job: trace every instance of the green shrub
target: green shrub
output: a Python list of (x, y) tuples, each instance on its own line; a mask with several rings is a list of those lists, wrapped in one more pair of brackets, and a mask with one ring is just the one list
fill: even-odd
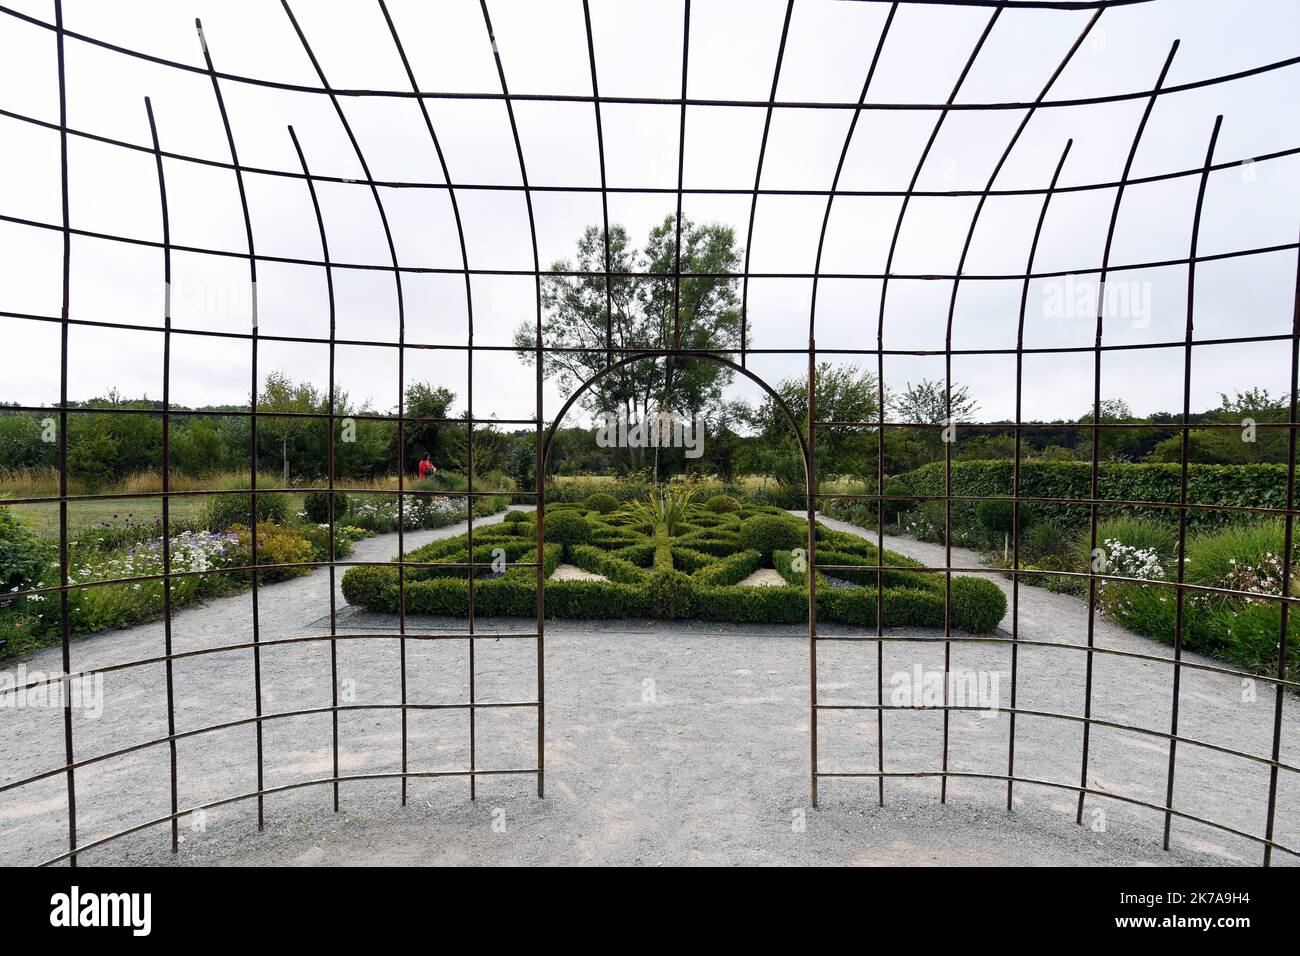
[[(1176, 541), (1175, 530), (1168, 525), (1149, 518), (1128, 516), (1102, 518), (1097, 525), (1097, 547), (1107, 554), (1109, 563), (1114, 563), (1117, 556), (1116, 552), (1131, 549), (1135, 551), (1155, 553), (1163, 570), (1173, 567), (1176, 556)], [(1080, 531), (1076, 540), (1074, 555), (1076, 567), (1081, 570), (1087, 570), (1091, 564), (1091, 531), (1089, 527)], [(1119, 542), (1123, 549), (1116, 549), (1112, 542)], [(1112, 573), (1123, 573), (1112, 569)]]
[[(1262, 595), (1251, 597), (1189, 591), (1184, 594), (1183, 643), (1188, 649), (1211, 655), (1253, 672), (1272, 673), (1276, 670), (1281, 628), (1280, 604), (1262, 596), (1280, 596), (1285, 539), (1282, 523), (1264, 521), (1199, 532), (1188, 538), (1185, 578), (1188, 583)], [(1178, 593), (1173, 589), (1159, 584), (1129, 584), (1109, 582), (1102, 585), (1101, 608), (1107, 617), (1137, 633), (1171, 645), (1176, 638)], [(1288, 615), (1288, 671), (1300, 669), (1300, 615)]]
[(653, 619), (673, 619), (689, 617), (692, 605), (692, 584), (689, 576), (672, 568), (662, 569), (657, 566), (650, 577), (645, 591)]
[(585, 504), (587, 509), (601, 514), (607, 514), (615, 510), (618, 506), (618, 500), (608, 493), (598, 492), (591, 495), (586, 499)]
[(740, 502), (735, 498), (727, 494), (719, 494), (712, 497), (705, 503), (705, 507), (711, 512), (716, 513), (728, 513), (740, 510)]
[(644, 500), (631, 502), (627, 507), (628, 514), (649, 525), (655, 535), (673, 536), (678, 533), (679, 528), (686, 520), (690, 510), (695, 491), (691, 486), (677, 489), (668, 488), (652, 490)]
[(747, 493), (746, 497), (751, 504), (778, 508), (783, 510), (807, 507), (806, 493), (803, 486), (793, 484), (780, 484), (755, 489)]
[[(1278, 508), (1285, 508), (1287, 467), (1279, 464), (1223, 465), (1191, 464), (1188, 469), (1188, 501), (1193, 503)], [(1179, 502), (1181, 477), (1179, 463), (1138, 463), (1103, 462), (1099, 466), (1099, 498), (1121, 501), (1148, 502)], [(1084, 461), (1022, 461), (1020, 466), (1021, 496), (1029, 498), (1090, 499), (1092, 464)], [(952, 462), (952, 494), (959, 496), (982, 497), (1011, 496), (1014, 486), (1013, 461), (973, 461)], [(933, 462), (900, 476), (920, 496), (944, 495), (944, 462)], [(1087, 505), (1054, 506), (1051, 519), (1063, 529), (1073, 531), (1089, 523), (1090, 515)], [(1187, 511), (1189, 528), (1196, 530), (1232, 523), (1233, 512), (1207, 508)], [(1163, 523), (1177, 523), (1175, 509), (1139, 506), (1127, 510)], [(976, 518), (971, 502), (953, 502), (954, 527), (971, 527)]]
[[(322, 524), (329, 522), (330, 491), (312, 491), (303, 496), (303, 509), (311, 523)], [(347, 511), (350, 503), (346, 494), (336, 491), (333, 495), (334, 501), (334, 515), (337, 522)]]
[[(418, 491), (449, 492), (464, 492), (468, 490), (468, 480), (465, 475), (455, 472), (440, 470), (422, 479), (417, 479), (406, 486), (407, 490)], [(476, 486), (476, 491), (489, 490), (495, 490), (494, 488)]]
[[(251, 523), (251, 496), (247, 493), (228, 493), (215, 496), (208, 501), (204, 513), (204, 523), (209, 530), (219, 533), (227, 532), (236, 524), (248, 527)], [(260, 493), (256, 495), (258, 524), (270, 521), (281, 525), (286, 522), (289, 515), (289, 503), (286, 495), (276, 492)]]
[(722, 558), (694, 573), (693, 577), (697, 588), (719, 587), (735, 585), (761, 567), (762, 556), (756, 551), (742, 551)]
[(978, 502), (976, 508), (976, 514), (979, 524), (988, 532), (991, 537), (996, 536), (999, 540), (1003, 535), (1011, 533), (1013, 521), (1013, 503), (1005, 499), (991, 499)]
[(591, 538), (591, 526), (580, 512), (570, 510), (548, 510), (543, 521), (543, 533), (546, 541), (564, 545), (575, 545), (588, 543)]
[(942, 543), (944, 540), (946, 516), (945, 511), (945, 501), (930, 500), (921, 502), (904, 517), (903, 523), (908, 533), (923, 541)]
[[(257, 525), (257, 566), (305, 564), (316, 560), (312, 543), (298, 530), (266, 521)], [(247, 526), (235, 524), (229, 530), (237, 536), (238, 546), (238, 565), (252, 566), (252, 534)], [(312, 569), (308, 567), (287, 567), (259, 573), (258, 582), (265, 583), (310, 574)], [(247, 576), (248, 572), (240, 572), (241, 577)]]
[(532, 523), (533, 518), (531, 513), (520, 510), (507, 511), (502, 522), (509, 524)]
[(805, 526), (791, 518), (774, 514), (761, 514), (746, 519), (740, 524), (739, 543), (742, 549), (757, 551), (766, 556), (770, 556), (774, 551), (789, 551), (806, 545), (806, 530)]
[(49, 547), (22, 524), (9, 508), (0, 508), (0, 587), (5, 591), (30, 589), (37, 582), (48, 559)]
[(1001, 589), (991, 581), (975, 577), (962, 575), (953, 577), (951, 583), (952, 626), (974, 633), (991, 633), (996, 631), (1007, 610), (1007, 600)]
[(1191, 536), (1187, 543), (1186, 580), (1191, 583), (1241, 590), (1281, 594), (1281, 567), (1285, 549), (1285, 530), (1281, 521), (1251, 521), (1239, 525)]

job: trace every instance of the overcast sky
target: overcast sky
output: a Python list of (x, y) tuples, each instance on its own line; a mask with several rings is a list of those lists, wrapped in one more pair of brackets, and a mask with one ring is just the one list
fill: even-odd
[[(1300, 8), (1291, 0), (1244, 4), (1158, 0), (1106, 11), (1052, 88), (1048, 101), (1151, 89), (1174, 40), (1182, 40), (1165, 84), (1175, 86), (1284, 60), (1300, 53)], [(204, 65), (193, 18), (200, 16), (217, 70), (315, 87), (317, 77), (276, 0), (64, 0), (66, 29), (186, 64)], [(143, 96), (151, 96), (163, 150), (229, 163), (230, 155), (209, 80), (67, 38), (68, 124), (82, 132), (150, 146)], [(1214, 160), (1228, 163), (1296, 147), (1299, 65), (1225, 84), (1159, 97), (1135, 159), (1134, 178), (1200, 167), (1217, 114), (1224, 116)], [(328, 335), (323, 269), (274, 262), (274, 257), (319, 259), (320, 237), (303, 180), (246, 173), (259, 266), (260, 329), (264, 334)], [(796, 0), (777, 96), (779, 102), (857, 101), (889, 4)], [(999, 176), (995, 189), (1044, 189), (1068, 139), (1074, 138), (1061, 186), (1119, 180), (1145, 99), (1038, 110)], [(766, 100), (770, 90), (786, 0), (694, 0), (691, 6), (688, 98)], [(286, 126), (293, 124), (314, 174), (352, 178), (363, 174), (327, 96), (222, 81), (242, 166), (299, 170)], [(868, 104), (943, 103), (992, 12), (989, 8), (901, 6), (868, 95)], [(489, 5), (510, 93), (592, 94), (581, 0), (491, 0)], [(674, 98), (681, 94), (682, 3), (591, 0), (601, 95)], [(1199, 239), (1202, 256), (1295, 242), (1300, 228), (1300, 157), (1288, 156), (1210, 175)], [(70, 219), (74, 228), (160, 241), (162, 224), (153, 155), (74, 136), (69, 139)], [(499, 94), (500, 86), (478, 0), (389, 0), (421, 91)], [(1000, 18), (956, 99), (959, 104), (1032, 101), (1092, 15), (1090, 11), (1008, 10)], [(1296, 250), (1202, 263), (1196, 273), (1196, 337), (1289, 334), (1295, 300)], [(375, 0), (300, 0), (292, 6), (333, 87), (407, 91), (411, 89)], [(161, 250), (78, 236), (72, 241), (72, 318), (162, 326)], [(501, 99), (427, 99), (454, 183), (520, 185), (520, 170)], [(344, 96), (343, 105), (376, 180), (436, 185), (445, 183), (414, 99)], [(530, 102), (515, 105), (531, 185), (599, 186), (593, 105)], [(161, 395), (161, 334), (72, 327), (69, 397)], [(765, 109), (693, 107), (688, 107), (683, 182), (688, 189), (752, 189)], [(678, 106), (602, 105), (609, 185), (673, 189), (677, 183)], [(1198, 175), (1127, 188), (1110, 259), (1115, 266), (1188, 256)], [(853, 111), (777, 108), (760, 184), (766, 189), (829, 189)], [(170, 158), (165, 165), (174, 244), (247, 252), (234, 172)], [(840, 182), (843, 190), (905, 190), (938, 112), (879, 108), (861, 113)], [(0, 214), (60, 226), (58, 133), (0, 115)], [(922, 190), (982, 190), (1024, 111), (952, 111), (917, 182)], [(174, 254), (174, 327), (248, 331), (250, 310), (244, 258)], [(61, 306), (61, 232), (0, 221), (0, 311), (58, 317)], [(0, 110), (58, 123), (54, 32), (0, 11)], [(1175, 266), (1113, 273), (1131, 304), (1105, 324), (1105, 343), (1181, 342), (1187, 318), (1187, 267)], [(457, 269), (462, 265), (446, 188), (381, 189), (401, 266)], [(532, 270), (532, 253), (522, 192), (458, 191), (471, 269)], [(911, 200), (892, 271), (903, 275), (953, 275), (977, 199), (945, 196)], [(186, 405), (247, 401), (249, 346), (244, 340), (173, 336), (172, 401)], [(812, 273), (825, 196), (762, 196), (749, 260), (753, 272)], [(900, 198), (842, 197), (834, 201), (821, 270), (831, 273), (883, 273)], [(1111, 188), (1053, 198), (1034, 271), (1097, 269), (1115, 193)], [(1285, 387), (1290, 373), (1286, 342), (1198, 348), (1193, 368), (1193, 410), (1215, 406), (1221, 391)], [(42, 405), (59, 399), (58, 325), (0, 317), (5, 353), (0, 400)], [(1102, 397), (1123, 397), (1138, 414), (1182, 406), (1182, 348), (1105, 353)], [(1023, 273), (1041, 195), (992, 197), (976, 228), (966, 276)], [(1091, 276), (1030, 283), (1025, 346), (1092, 346)], [(815, 319), (818, 349), (875, 349), (881, 283), (874, 279), (821, 279)], [(943, 351), (951, 281), (891, 279), (886, 306), (885, 348)], [(966, 278), (958, 287), (954, 348), (1014, 348), (1022, 282)], [(386, 267), (389, 255), (369, 188), (354, 184), (319, 185), (333, 260)], [(1075, 417), (1092, 405), (1093, 354), (1082, 353), (1025, 357), (1024, 417)], [(459, 274), (405, 274), (407, 341), (458, 345), (466, 341), (464, 282)], [(769, 348), (806, 346), (812, 281), (806, 278), (750, 280), (751, 345)], [(391, 272), (337, 268), (339, 338), (396, 340), (398, 318)], [(474, 277), (475, 343), (506, 345), (519, 321), (534, 319), (532, 276)], [(475, 415), (532, 416), (534, 374), (507, 351), (475, 356)], [(534, 194), (542, 266), (572, 253), (577, 234), (601, 218), (598, 192)], [(339, 348), (337, 382), (355, 398), (387, 410), (397, 398), (395, 349)], [(1014, 356), (957, 356), (952, 371), (992, 421), (1014, 415)], [(327, 386), (326, 347), (262, 342), (258, 365)], [(676, 206), (672, 192), (611, 194), (609, 215), (639, 239)], [(445, 384), (466, 399), (464, 351), (408, 351), (406, 378)], [(690, 219), (730, 223), (744, 242), (749, 196), (688, 194), (683, 206)], [(943, 357), (886, 357), (887, 385), (943, 376)], [(772, 381), (802, 373), (803, 356), (752, 356), (750, 368)], [(8, 0), (16, 11), (53, 23), (50, 0)], [(559, 410), (559, 394), (548, 384), (546, 416)], [(755, 388), (737, 381), (732, 393), (752, 398)]]

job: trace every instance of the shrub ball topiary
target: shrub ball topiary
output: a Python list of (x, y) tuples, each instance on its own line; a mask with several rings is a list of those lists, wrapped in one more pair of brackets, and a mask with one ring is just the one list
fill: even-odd
[(908, 485), (896, 479), (886, 481), (883, 494), (889, 499), (882, 502), (884, 514), (887, 520), (896, 520), (912, 506), (912, 502), (904, 499), (912, 493)]
[(544, 535), (547, 542), (568, 545), (585, 544), (591, 539), (591, 525), (581, 513), (571, 510), (547, 512), (543, 524)]
[(1007, 602), (1004, 593), (993, 582), (969, 576), (954, 576), (951, 583), (952, 616), (954, 625), (972, 633), (992, 633), (996, 631), (1007, 609)]
[(506, 513), (502, 520), (507, 523), (514, 523), (529, 522), (531, 518), (529, 513), (521, 510), (513, 510)]
[[(234, 524), (250, 525), (251, 499), (247, 492), (232, 492), (215, 496), (208, 503), (205, 510), (204, 521), (210, 531), (224, 533)], [(289, 512), (287, 496), (279, 493), (258, 493), (257, 498), (257, 515), (259, 524), (268, 521), (283, 525)]]
[(1002, 535), (1011, 531), (1013, 523), (1013, 502), (996, 498), (979, 502), (976, 508), (977, 519), (982, 527), (992, 534)]
[(610, 494), (602, 492), (598, 492), (589, 496), (585, 501), (585, 505), (588, 510), (596, 512), (600, 514), (607, 514), (613, 511), (617, 508), (618, 504), (617, 500)]
[[(330, 493), (326, 491), (313, 491), (306, 494), (303, 499), (303, 507), (309, 520), (316, 524), (323, 524), (329, 522), (329, 509)], [(336, 522), (340, 520), (349, 507), (349, 500), (345, 494), (336, 492), (334, 496), (334, 515)]]
[(765, 555), (778, 550), (791, 550), (806, 545), (806, 530), (804, 526), (790, 519), (775, 514), (761, 514), (746, 519), (741, 523), (739, 537), (741, 548), (745, 550), (755, 550)]
[(731, 495), (723, 494), (718, 494), (709, 499), (705, 505), (706, 509), (714, 513), (726, 513), (738, 511), (741, 506), (739, 501)]

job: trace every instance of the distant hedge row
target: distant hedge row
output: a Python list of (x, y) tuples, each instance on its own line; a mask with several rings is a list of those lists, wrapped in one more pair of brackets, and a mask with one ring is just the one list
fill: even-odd
[[(1191, 464), (1188, 468), (1188, 502), (1193, 504), (1285, 508), (1287, 466), (1278, 464), (1225, 465)], [(1181, 471), (1178, 463), (1102, 463), (1099, 467), (1099, 498), (1135, 502), (1179, 502)], [(1024, 498), (1062, 498), (1085, 499), (1091, 497), (1091, 464), (1087, 462), (1021, 462), (1020, 495)], [(1011, 496), (1015, 487), (1012, 461), (966, 461), (951, 463), (953, 496)], [(944, 496), (945, 465), (937, 461), (893, 479), (915, 496)], [(1089, 520), (1089, 507), (1045, 504), (1023, 504), (1022, 510), (1030, 507), (1059, 526), (1082, 525)], [(1219, 509), (1192, 509), (1187, 512), (1189, 528), (1217, 527), (1235, 518), (1232, 512)], [(1163, 521), (1177, 521), (1177, 510), (1154, 505), (1126, 507), (1125, 511)], [(953, 502), (954, 522), (974, 521), (975, 502)]]

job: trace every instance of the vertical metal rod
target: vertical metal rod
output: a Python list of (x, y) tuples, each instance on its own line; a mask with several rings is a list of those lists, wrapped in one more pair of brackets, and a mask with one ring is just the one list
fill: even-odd
[(491, 22), (486, 0), (480, 0), (480, 6), (493, 54), (516, 150), (528, 216), (534, 269), (536, 318), (535, 331), (536, 375), (535, 391), (537, 431), (536, 466), (537, 503), (536, 520), (537, 574), (537, 657), (536, 661), (538, 692), (537, 721), (537, 778), (539, 798), (544, 797), (544, 729), (545, 723), (544, 666), (545, 571), (544, 566), (544, 450), (542, 440), (544, 357), (542, 333), (542, 303), (540, 257), (531, 189), (511, 97)]
[[(683, 101), (680, 108), (678, 161), (676, 199), (674, 257), (673, 332), (673, 350), (681, 349), (681, 323), (680, 319), (682, 218), (684, 175), (684, 158), (686, 119), (686, 103), (688, 79), (691, 1), (684, 0), (684, 18), (683, 27), (681, 96)], [(671, 363), (677, 361), (674, 357), (667, 360)], [(654, 480), (658, 481), (657, 465)]]
[[(945, 683), (951, 671), (952, 629), (952, 549), (951, 545), (952, 521), (952, 448), (956, 441), (955, 424), (952, 420), (952, 346), (956, 307), (961, 280), (980, 218), (999, 175), (1038, 108), (1092, 30), (1104, 11), (1098, 8), (1086, 23), (1022, 117), (987, 179), (968, 226), (951, 289), (945, 336), (945, 399), (944, 470), (945, 499), (944, 644), (944, 665)], [(941, 802), (946, 802), (949, 754), (950, 711), (944, 708), (941, 789)], [(1018, 460), (1014, 470), (1018, 479), (1019, 467)]]
[(1278, 648), (1277, 673), (1279, 682), (1275, 686), (1275, 698), (1268, 799), (1263, 866), (1270, 866), (1274, 833), (1277, 789), (1285, 689), (1281, 682), (1287, 677), (1289, 647), (1289, 600), (1292, 594), (1291, 577), (1293, 572), (1294, 520), (1297, 444), (1297, 403), (1300, 399), (1300, 261), (1298, 261), (1291, 345), (1291, 386), (1288, 437), (1288, 456), (1282, 580), (1282, 595), (1284, 599), (1280, 605), (1280, 630)]
[(163, 159), (150, 97), (144, 98), (159, 185), (164, 281), (163, 296), (164, 330), (163, 334), (162, 431), (161, 465), (162, 471), (162, 522), (163, 598), (166, 694), (169, 743), (170, 771), (171, 840), (173, 854), (179, 849), (178, 777), (173, 662), (172, 603), (170, 499), (170, 377), (172, 264), (169, 215)]
[(594, 115), (598, 152), (604, 248), (603, 260), (605, 269), (604, 282), (606, 298), (606, 366), (613, 364), (613, 311), (611, 275), (612, 267), (609, 213), (608, 208), (608, 189), (598, 77), (594, 49), (594, 36), (591, 23), (589, 0), (583, 0), (583, 11), (592, 88)]
[(1175, 778), (1184, 625), (1185, 591), (1181, 586), (1185, 581), (1191, 388), (1194, 328), (1195, 266), (1203, 204), (1214, 152), (1223, 117), (1219, 114), (1215, 121), (1207, 149), (1206, 159), (1199, 182), (1190, 241), (1190, 260), (1188, 264), (1182, 420), (1180, 451), (1180, 477), (1176, 581), (1180, 585), (1175, 592), (1175, 631), (1170, 734), (1163, 839), (1163, 849), (1169, 850)]
[(258, 829), (264, 829), (265, 819), (264, 794), (264, 765), (260, 650), (258, 514), (257, 498), (258, 458), (258, 326), (257, 259), (246, 191), (243, 176), (227, 111), (201, 22), (196, 18), (195, 25), (225, 133), (235, 175), (245, 228), (250, 279), (251, 324), (250, 423), (250, 562), (255, 704), (255, 732), (257, 759)]
[(1016, 363), (1015, 418), (1013, 472), (1013, 546), (1011, 666), (1010, 670), (1011, 686), (1008, 736), (1007, 809), (1012, 810), (1016, 720), (1018, 682), (1019, 600), (1020, 578), (1021, 458), (1023, 375), (1023, 347), (1028, 295), (1035, 258), (1050, 203), (1073, 142), (1071, 138), (1066, 142), (1043, 199), (1030, 247), (1020, 301), (1017, 334)]
[(408, 770), (409, 766), (405, 568), (406, 556), (404, 540), (405, 520), (405, 347), (405, 315), (402, 273), (386, 209), (362, 149), (334, 90), (330, 85), (320, 63), (287, 0), (281, 0), (283, 9), (336, 113), (365, 177), (382, 226), (390, 258), (389, 269), (394, 277), (399, 325), (397, 347), (398, 365), (397, 438), (398, 492), (397, 525), (399, 555), (398, 560), (399, 648), (401, 735), (401, 804), (406, 806), (409, 786)]
[[(68, 381), (71, 249), (66, 70), (62, 2), (55, 0), (56, 44), (59, 100), (60, 171), (62, 231), (62, 295), (60, 333), (60, 397), (58, 458), (59, 476), (59, 551), (61, 663), (65, 675), (71, 674), (69, 601), (68, 596), (68, 483), (67, 479)], [(75, 775), (71, 765), (75, 761), (70, 685), (64, 684), (63, 715), (68, 808), (69, 850), (77, 848), (77, 825)], [(75, 852), (69, 859), (69, 865), (76, 868), (77, 858)]]
[(293, 127), (289, 126), (288, 131), (300, 163), (311, 200), (321, 243), (327, 293), (329, 334), (328, 357), (328, 404), (327, 479), (329, 519), (328, 542), (330, 559), (329, 572), (331, 702), (331, 728), (333, 783), (333, 807), (336, 812), (340, 809), (339, 779), (337, 639), (336, 555), (335, 525), (337, 516), (335, 511), (336, 373), (336, 306), (334, 282), (327, 235), (314, 179), (310, 171), (302, 148)]
[[(810, 364), (814, 350), (816, 310), (822, 259), (830, 215), (848, 152), (852, 142), (862, 107), (865, 102), (898, 7), (896, 2), (891, 4), (873, 53), (858, 100), (858, 108), (854, 110), (843, 143), (824, 211), (816, 255), (810, 305)], [(883, 684), (883, 641), (877, 641), (877, 703), (882, 702)], [(883, 709), (876, 710), (878, 770), (883, 772), (882, 758), (883, 748)], [(877, 633), (883, 636), (882, 583), (883, 571), (877, 569)], [(883, 522), (878, 521), (880, 538), (877, 559), (878, 568), (883, 567)], [(814, 667), (814, 708), (813, 712), (814, 734), (814, 794), (816, 781), (815, 743), (817, 714), (815, 707), (815, 671)], [(877, 778), (879, 802), (883, 805), (883, 775)], [(788, 6), (782, 38), (782, 51), (789, 23), (790, 10)], [(764, 133), (764, 147), (772, 113), (769, 107)], [(814, 423), (810, 416), (809, 427), (809, 441), (811, 446)], [(810, 370), (809, 381), (810, 396), (812, 394), (814, 374)], [(878, 520), (883, 508), (883, 501), (877, 500)], [(750, 234), (752, 243), (753, 211), (751, 207)], [(880, 463), (884, 456), (879, 454), (877, 473), (881, 473)], [(758, 183), (756, 178), (754, 200), (756, 204)], [(813, 495), (816, 489), (810, 485), (808, 494)], [(761, 176), (762, 156), (760, 152), (759, 175)], [(815, 506), (811, 496), (809, 502), (810, 510)], [(810, 621), (815, 611), (815, 606), (810, 612)], [(742, 363), (745, 361), (742, 340)], [(772, 97), (775, 98), (775, 76)], [(778, 56), (778, 75), (781, 61)], [(745, 269), (748, 274), (748, 257)], [(883, 382), (883, 366), (880, 377)]]
[[(470, 564), (473, 564), (473, 460), (473, 438), (474, 418), (472, 406), (473, 386), (474, 317), (472, 284), (462, 217), (456, 192), (441, 143), (436, 133), (425, 99), (417, 96), (415, 100), (421, 113), (436, 154), (451, 204), (461, 256), (466, 298), (467, 330), (467, 348), (469, 405), (467, 415), (467, 425), (469, 429), (470, 481), (468, 486), (467, 509), (470, 524), (469, 537)], [(471, 637), (468, 641), (469, 693), (470, 697), (469, 720), (470, 773), (469, 777), (471, 801), (476, 798), (476, 712), (474, 705), (476, 688), (475, 641)], [(419, 87), (399, 33), (383, 0), (378, 0), (378, 4), (413, 92), (419, 93)], [(468, 581), (470, 634), (474, 629), (474, 590), (473, 572), (471, 568)]]
[(808, 351), (807, 428), (808, 437), (806, 465), (807, 544), (808, 622), (810, 672), (810, 782), (811, 804), (814, 809), (818, 806), (818, 738), (817, 673), (816, 548), (816, 500), (817, 482), (815, 454), (816, 391), (816, 356), (815, 341), (810, 338)]
[(473, 403), (474, 385), (473, 378), (474, 362), (473, 331), (471, 327), (468, 331), (468, 347), (466, 351), (467, 369), (467, 416), (468, 420), (467, 453), (467, 543), (469, 562), (467, 585), (467, 602), (469, 638), (467, 642), (468, 646), (469, 734), (469, 764), (470, 800), (476, 800), (476, 667), (474, 634), (476, 626), (475, 602), (474, 511), (475, 506), (474, 489), (474, 408)]
[[(750, 273), (750, 262), (756, 211), (766, 150), (774, 108), (770, 102), (765, 111), (765, 118), (756, 167), (747, 228), (742, 279), (740, 362), (742, 369), (747, 365), (748, 296)], [(769, 101), (775, 101), (789, 30), (795, 0), (788, 0), (775, 62)]]
[(1091, 428), (1090, 523), (1090, 567), (1088, 595), (1087, 647), (1085, 669), (1085, 694), (1080, 787), (1077, 800), (1076, 823), (1081, 825), (1086, 794), (1090, 741), (1097, 588), (1095, 560), (1099, 514), (1100, 462), (1100, 438), (1102, 347), (1105, 307), (1105, 284), (1109, 272), (1110, 256), (1119, 213), (1125, 189), (1144, 130), (1179, 45), (1179, 41), (1174, 40), (1155, 85), (1148, 99), (1131, 143), (1113, 204), (1103, 252), (1102, 265), (1098, 275), (1098, 306), (1094, 350), (1094, 402)]
[[(885, 403), (883, 338), (889, 282), (893, 269), (893, 263), (907, 210), (921, 173), (953, 104), (978, 56), (1005, 7), (998, 5), (990, 16), (953, 86), (915, 166), (897, 216), (889, 248), (879, 302), (877, 339), (878, 379), (878, 424), (877, 496), (883, 495), (884, 479), (883, 467), (885, 446), (884, 440)], [(877, 521), (878, 526), (877, 603), (877, 638), (883, 638), (883, 608), (884, 600), (883, 577), (884, 529), (883, 499), (878, 496)], [(877, 710), (878, 720), (878, 739), (879, 801), (883, 806), (883, 708)], [(877, 703), (883, 703), (883, 640), (877, 639)], [(945, 635), (949, 636), (948, 609), (950, 602), (950, 584), (945, 585)], [(948, 713), (944, 710), (944, 751), (946, 768)], [(946, 775), (941, 781), (941, 800), (946, 796)], [(945, 664), (948, 658), (950, 645), (945, 641)], [(949, 538), (947, 517), (945, 523), (945, 543)], [(945, 495), (950, 503), (951, 489), (946, 486)], [(951, 349), (947, 349), (947, 359), (951, 361)], [(948, 568), (951, 561), (949, 548)]]

